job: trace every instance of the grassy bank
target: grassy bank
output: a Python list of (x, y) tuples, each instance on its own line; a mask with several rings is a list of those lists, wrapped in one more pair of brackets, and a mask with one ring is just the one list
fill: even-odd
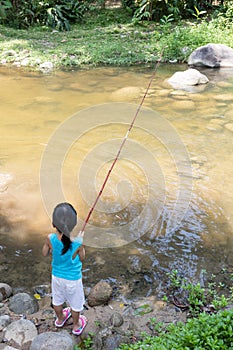
[(223, 18), (219, 17), (210, 21), (200, 20), (176, 23), (165, 18), (159, 23), (152, 22), (133, 24), (131, 15), (127, 10), (119, 8), (105, 9), (89, 13), (85, 17), (83, 23), (73, 26), (70, 32), (60, 32), (44, 27), (31, 28), (27, 30), (17, 30), (0, 26), (0, 64), (12, 64), (39, 69), (40, 64), (47, 61), (52, 62), (54, 69), (69, 68), (86, 68), (90, 66), (107, 65), (114, 65), (121, 66), (136, 65), (156, 62), (163, 47), (167, 46), (163, 56), (163, 62), (186, 62), (191, 52), (199, 46), (212, 42), (233, 46), (233, 32), (231, 28), (231, 23), (227, 23)]

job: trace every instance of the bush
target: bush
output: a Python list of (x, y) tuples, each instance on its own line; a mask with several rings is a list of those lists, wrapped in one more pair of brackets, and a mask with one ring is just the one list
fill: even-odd
[(154, 20), (158, 21), (164, 16), (172, 16), (176, 21), (182, 19), (193, 17), (199, 18), (200, 15), (205, 14), (207, 9), (212, 7), (212, 1), (196, 1), (198, 0), (193, 1), (185, 0), (187, 1), (179, 0), (164, 1), (158, 0), (135, 0), (134, 16), (134, 21), (139, 20), (137, 21), (146, 20)]
[(169, 325), (166, 331), (155, 337), (151, 336), (146, 337), (144, 340), (134, 344), (127, 345), (125, 344), (121, 345), (119, 349), (124, 350), (148, 349), (153, 350), (182, 350), (186, 349), (193, 350), (201, 349), (210, 350), (225, 350), (233, 348), (233, 309), (222, 311), (216, 314), (210, 315), (204, 313), (200, 314), (198, 318), (189, 319), (186, 324), (180, 323), (176, 325)]
[(32, 0), (29, 1), (25, 0), (17, 0), (15, 1), (5, 0), (0, 2), (0, 23), (2, 24), (21, 29), (36, 25), (47, 26), (60, 30), (70, 30), (70, 25), (82, 19), (84, 14), (89, 8), (89, 1), (64, 0), (56, 1), (52, 0), (48, 1)]

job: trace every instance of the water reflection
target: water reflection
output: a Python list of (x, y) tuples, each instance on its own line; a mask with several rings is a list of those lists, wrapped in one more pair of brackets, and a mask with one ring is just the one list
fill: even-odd
[[(132, 132), (131, 141), (141, 144), (137, 151), (130, 143), (105, 189), (98, 212), (94, 213), (86, 233), (88, 256), (85, 266), (84, 278), (91, 284), (103, 277), (120, 281), (140, 281), (138, 289), (144, 294), (157, 293), (163, 289), (166, 272), (176, 268), (191, 278), (200, 278), (202, 269), (214, 274), (224, 266), (228, 268), (232, 267), (233, 185), (231, 180), (232, 166), (232, 141), (233, 123), (232, 76), (221, 70), (204, 70), (211, 83), (201, 92), (174, 91), (165, 81), (176, 71), (186, 69), (185, 66), (161, 66), (144, 104), (151, 111), (140, 116), (147, 130), (151, 128), (151, 135), (138, 124)], [(137, 105), (151, 75), (150, 68), (141, 67), (134, 69), (107, 68), (73, 72), (60, 72), (49, 76), (4, 69), (0, 70), (1, 90), (0, 218), (0, 245), (1, 279), (16, 286), (23, 285), (28, 286), (48, 282), (50, 273), (49, 261), (41, 258), (40, 249), (44, 238), (51, 229), (50, 219), (43, 205), (40, 192), (39, 179), (41, 158), (51, 136), (69, 117), (96, 105), (95, 111), (100, 111), (99, 106), (117, 103)], [(90, 129), (68, 151), (63, 166), (62, 181), (66, 199), (72, 202), (78, 207), (80, 222), (84, 219), (107, 170), (118, 144), (128, 125), (123, 125), (124, 115), (113, 108), (110, 113), (114, 118), (100, 128)], [(180, 157), (180, 148), (176, 149), (177, 140), (173, 139), (167, 128), (161, 131), (156, 125), (157, 138), (153, 137), (153, 124), (156, 113), (173, 127), (187, 151), (192, 167), (192, 174), (185, 172), (188, 163)], [(170, 231), (168, 224), (179, 197), (180, 181), (183, 181), (183, 196), (178, 208), (186, 214), (179, 228)], [(135, 256), (140, 258), (143, 269), (136, 273), (129, 268)], [(133, 220), (142, 214), (146, 234), (138, 234), (138, 225)], [(143, 211), (148, 198), (148, 184), (153, 180), (151, 204)], [(77, 172), (83, 164), (82, 189), (78, 187)], [(118, 245), (111, 247), (111, 235), (115, 229), (114, 240), (119, 230)], [(102, 113), (98, 112), (90, 120), (94, 123), (101, 122)], [(100, 145), (97, 155), (90, 156), (90, 150)], [(110, 248), (102, 250), (99, 243), (102, 239)], [(187, 189), (191, 182), (192, 188), (191, 203)], [(151, 158), (144, 154), (142, 146), (154, 159), (152, 164)], [(114, 141), (103, 147), (110, 136)], [(145, 172), (145, 163), (150, 170), (148, 176)], [(142, 164), (131, 159), (136, 155)], [(84, 122), (77, 125), (78, 130), (82, 129)], [(124, 246), (126, 236), (131, 243)], [(129, 108), (125, 117), (132, 116)], [(69, 143), (69, 139), (62, 138), (62, 142)], [(104, 226), (109, 236), (107, 242)], [(94, 184), (92, 175), (97, 173)], [(51, 162), (51, 173), (55, 165)], [(103, 162), (99, 168), (99, 159)], [(54, 152), (59, 154), (56, 146)]]

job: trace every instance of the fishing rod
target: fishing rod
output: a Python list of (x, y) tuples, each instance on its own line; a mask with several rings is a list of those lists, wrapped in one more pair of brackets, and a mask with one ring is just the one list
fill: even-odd
[[(123, 139), (122, 140), (120, 147), (110, 167), (102, 185), (94, 202), (88, 213), (88, 214), (83, 224), (78, 236), (83, 237), (85, 229), (86, 226), (93, 212), (100, 197), (101, 196), (107, 182), (116, 163), (119, 158), (120, 155), (126, 141), (130, 133), (130, 132), (134, 125), (136, 119), (140, 111), (146, 97), (151, 86), (152, 82), (155, 77), (158, 68), (163, 56), (163, 53), (165, 49), (165, 47), (163, 47), (159, 58), (157, 62), (153, 73), (150, 79), (144, 94), (139, 105), (129, 127)], [(78, 251), (76, 251), (73, 256), (75, 256), (77, 252)]]

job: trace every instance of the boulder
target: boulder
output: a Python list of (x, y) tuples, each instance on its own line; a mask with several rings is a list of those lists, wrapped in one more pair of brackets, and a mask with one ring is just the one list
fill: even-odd
[(88, 296), (87, 300), (89, 305), (93, 307), (94, 306), (103, 305), (101, 304), (106, 304), (109, 300), (111, 296), (112, 292), (112, 287), (107, 282), (103, 281), (99, 281), (91, 290)]
[(21, 347), (25, 344), (33, 340), (37, 335), (37, 330), (35, 326), (31, 321), (23, 319), (21, 319), (13, 322), (7, 326), (4, 336), (9, 341), (13, 341), (18, 345)]
[(4, 283), (0, 283), (0, 301), (2, 301), (2, 300), (10, 297), (12, 293), (12, 289), (8, 284)]
[(15, 295), (9, 300), (9, 302), (8, 306), (11, 311), (17, 314), (32, 314), (38, 311), (39, 310), (39, 306), (37, 300), (33, 297), (30, 295), (26, 293), (19, 293)]
[(73, 342), (72, 338), (65, 332), (58, 332), (60, 333), (54, 332), (49, 332), (45, 333), (42, 333), (35, 337), (31, 344), (30, 349), (31, 350), (40, 350), (44, 349), (49, 350), (53, 350), (57, 349), (62, 350), (73, 350), (74, 345)]
[(198, 70), (189, 68), (188, 70), (174, 73), (168, 80), (168, 83), (173, 86), (172, 87), (177, 89), (181, 89), (185, 86), (191, 86), (208, 83), (209, 80), (208, 79), (205, 75), (199, 72)]
[(188, 61), (188, 65), (193, 66), (205, 66), (213, 68), (226, 67), (233, 67), (233, 49), (225, 45), (221, 44), (213, 44), (211, 43), (204, 46), (202, 46), (193, 51), (189, 57)]

